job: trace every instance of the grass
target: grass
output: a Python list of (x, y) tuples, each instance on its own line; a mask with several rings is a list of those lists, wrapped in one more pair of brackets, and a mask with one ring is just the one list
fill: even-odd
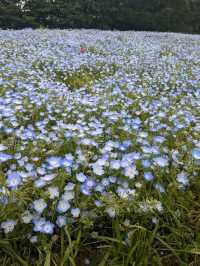
[[(26, 240), (21, 247), (21, 238), (12, 236), (10, 239), (7, 235), (0, 241), (1, 253), (1, 265), (85, 265), (80, 262), (81, 258), (90, 259), (90, 265), (148, 265), (150, 261), (152, 265), (198, 265), (200, 262), (200, 250), (199, 219), (200, 215), (199, 208), (199, 201), (194, 199), (194, 194), (191, 189), (187, 192), (181, 193), (177, 191), (174, 184), (170, 183), (166, 195), (156, 195), (166, 209), (164, 214), (160, 215), (152, 209), (151, 214), (136, 213), (135, 202), (130, 205), (125, 201), (118, 202), (116, 198), (112, 200), (117, 207), (118, 213), (117, 219), (113, 219), (112, 223), (104, 216), (98, 216), (96, 223), (85, 218), (78, 224), (75, 230), (68, 225), (57, 235), (53, 236), (50, 241), (49, 237), (41, 239), (41, 244), (35, 248)], [(151, 221), (152, 215), (160, 221), (155, 226)], [(149, 190), (147, 187), (144, 192), (148, 197)], [(23, 234), (25, 228), (17, 228)], [(126, 235), (129, 239), (124, 239)], [(113, 206), (112, 202), (108, 203)], [(198, 185), (195, 183), (196, 189)]]
[(90, 68), (86, 65), (82, 65), (80, 68), (73, 71), (66, 72), (60, 71), (56, 71), (56, 81), (62, 82), (63, 83), (72, 91), (74, 91), (82, 88), (86, 89), (87, 92), (91, 93), (92, 89), (96, 82), (114, 75), (117, 70), (117, 66), (115, 64), (111, 64), (107, 69), (104, 69), (104, 65), (100, 63)]

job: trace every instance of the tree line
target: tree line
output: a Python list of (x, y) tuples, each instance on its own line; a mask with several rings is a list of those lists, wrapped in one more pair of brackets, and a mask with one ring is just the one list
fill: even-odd
[(128, 30), (161, 31), (187, 32), (192, 33), (200, 33), (200, 0), (0, 0), (0, 28), (5, 29), (20, 29), (29, 27), (34, 28), (42, 27), (51, 28), (88, 28), (111, 29)]

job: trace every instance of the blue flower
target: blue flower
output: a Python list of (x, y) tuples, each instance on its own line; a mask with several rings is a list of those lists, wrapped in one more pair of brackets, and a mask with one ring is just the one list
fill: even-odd
[(93, 180), (90, 179), (86, 180), (87, 181), (83, 184), (86, 186), (90, 188), (93, 188), (96, 184), (97, 183)]
[(200, 160), (200, 148), (194, 148), (192, 151), (192, 155), (194, 159), (199, 160)]
[(121, 166), (121, 161), (119, 160), (112, 160), (110, 163), (110, 168), (115, 170), (119, 170)]
[(102, 184), (98, 184), (95, 188), (96, 193), (97, 192), (101, 192), (101, 193), (105, 190), (105, 186)]
[(57, 226), (61, 228), (62, 227), (66, 225), (67, 223), (67, 221), (66, 216), (62, 215), (61, 215), (57, 217), (56, 224), (59, 225)]
[(187, 173), (186, 172), (182, 172), (178, 174), (177, 177), (177, 181), (183, 185), (184, 185), (184, 186), (188, 184), (189, 180), (188, 179)]
[(8, 149), (7, 146), (6, 146), (2, 144), (0, 144), (0, 151), (4, 151), (4, 150)]
[(84, 173), (78, 173), (80, 174), (76, 174), (76, 179), (80, 182), (82, 183), (86, 181), (87, 179), (86, 175), (82, 174)]
[(48, 163), (51, 169), (58, 168), (62, 166), (62, 159), (59, 157), (54, 156), (52, 157), (51, 157), (47, 159), (47, 163)]
[(4, 153), (0, 153), (0, 162), (5, 162), (12, 159), (12, 156), (8, 154)]
[(164, 187), (160, 184), (155, 184), (155, 189), (161, 193), (164, 193), (165, 191)]
[(70, 182), (65, 186), (64, 190), (67, 191), (72, 191), (74, 189), (75, 185), (74, 183)]
[(81, 191), (84, 195), (88, 196), (91, 195), (90, 187), (89, 187), (84, 184), (82, 185), (81, 186)]
[(154, 164), (159, 165), (157, 166), (163, 167), (168, 166), (168, 159), (164, 157), (159, 157), (152, 159), (154, 160)]
[(148, 160), (142, 160), (142, 163), (143, 167), (147, 168), (151, 167), (151, 162)]
[(152, 173), (150, 172), (145, 172), (144, 175), (145, 180), (149, 181), (153, 180), (154, 177)]
[(117, 179), (115, 176), (112, 176), (108, 177), (108, 178), (111, 184), (112, 183), (116, 183)]
[(71, 211), (72, 216), (75, 218), (79, 217), (80, 213), (80, 209), (78, 208), (73, 208)]
[(55, 225), (51, 222), (50, 221), (46, 221), (43, 225), (42, 232), (46, 234), (53, 234), (54, 229)]
[(95, 200), (95, 202), (94, 202), (97, 207), (100, 207), (102, 204), (103, 203), (99, 200)]
[(63, 199), (61, 199), (58, 203), (57, 207), (57, 211), (60, 213), (63, 213), (67, 211), (70, 207), (70, 205), (68, 201)]
[(32, 229), (36, 232), (42, 232), (43, 231), (43, 227), (46, 221), (45, 218), (40, 218), (42, 217), (35, 219), (33, 219), (34, 228)]
[(63, 160), (62, 158), (62, 165), (65, 167), (71, 167), (73, 163), (73, 157), (72, 157), (68, 155), (67, 157), (67, 154)]
[(39, 179), (35, 181), (34, 184), (35, 187), (40, 188), (44, 187), (46, 185), (46, 181), (42, 180), (43, 179)]
[(47, 206), (47, 204), (44, 200), (44, 199), (41, 198), (41, 199), (36, 200), (33, 202), (33, 206), (36, 212), (37, 212), (41, 214)]
[(15, 226), (16, 226), (17, 222), (14, 220), (8, 220), (6, 221), (1, 223), (0, 227), (3, 229), (6, 234), (13, 231)]
[(154, 141), (158, 143), (163, 143), (165, 141), (165, 137), (161, 136), (156, 136), (155, 138), (154, 136)]
[(8, 187), (13, 189), (18, 187), (22, 182), (22, 179), (18, 172), (12, 172), (8, 174), (7, 178), (6, 183)]

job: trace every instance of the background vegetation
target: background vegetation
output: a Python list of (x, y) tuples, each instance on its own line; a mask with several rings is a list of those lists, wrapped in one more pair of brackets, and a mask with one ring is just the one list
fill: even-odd
[(39, 28), (37, 27), (60, 28), (91, 28), (110, 29), (129, 30), (162, 31), (187, 32), (194, 33), (200, 33), (200, 0), (100, 0), (40, 0), (0, 0), (0, 28), (7, 29), (13, 28), (18, 29), (28, 27)]

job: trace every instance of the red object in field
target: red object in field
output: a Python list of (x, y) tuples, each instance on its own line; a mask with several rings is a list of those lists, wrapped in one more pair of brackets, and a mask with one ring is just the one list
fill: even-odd
[(82, 47), (80, 49), (80, 53), (85, 53), (86, 51), (86, 49)]

